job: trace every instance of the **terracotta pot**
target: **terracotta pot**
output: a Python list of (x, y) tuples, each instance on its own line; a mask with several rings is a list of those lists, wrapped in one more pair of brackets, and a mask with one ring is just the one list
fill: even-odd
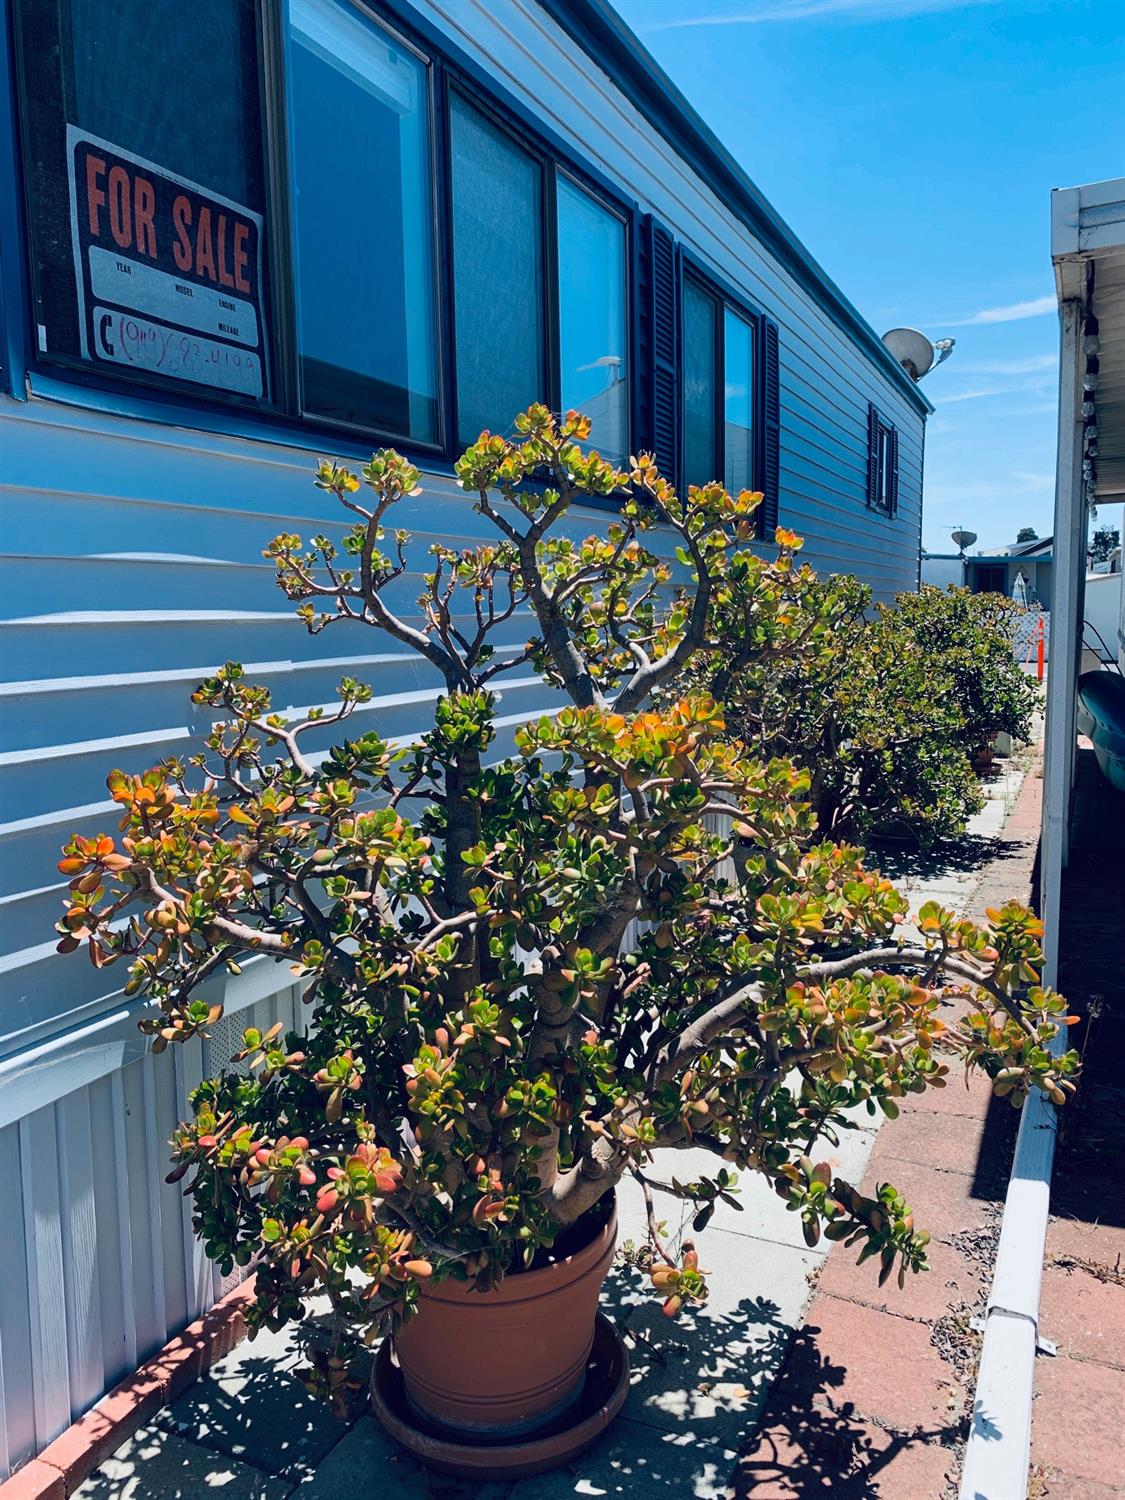
[(987, 770), (992, 766), (994, 758), (994, 748), (991, 741), (987, 741), (975, 750), (972, 757), (972, 764), (976, 770)]
[(556, 1422), (579, 1400), (593, 1341), (599, 1292), (613, 1257), (617, 1224), (616, 1210), (612, 1207), (608, 1219), (573, 1254), (541, 1268), (507, 1275), (499, 1288), (483, 1294), (452, 1280), (424, 1290), (419, 1311), (403, 1325), (394, 1342), (408, 1404), (415, 1414), (445, 1432), (489, 1442), (535, 1434)]
[(408, 1408), (401, 1371), (393, 1359), (389, 1342), (384, 1343), (377, 1354), (372, 1376), (372, 1402), (375, 1413), (385, 1430), (429, 1469), (478, 1481), (511, 1481), (519, 1477), (538, 1474), (573, 1461), (604, 1433), (622, 1409), (629, 1391), (629, 1362), (622, 1338), (613, 1323), (600, 1311), (595, 1322), (594, 1340), (580, 1399), (543, 1433), (492, 1442), (437, 1432)]

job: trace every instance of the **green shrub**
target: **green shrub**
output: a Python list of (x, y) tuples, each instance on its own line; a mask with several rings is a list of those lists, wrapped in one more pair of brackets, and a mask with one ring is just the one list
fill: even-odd
[(871, 612), (869, 590), (849, 576), (818, 578), (806, 567), (794, 567), (778, 589), (762, 592), (755, 564), (738, 559), (730, 569), (730, 585), (718, 607), (715, 651), (693, 658), (684, 678), (722, 700), (732, 729), (760, 755), (787, 757), (807, 772), (818, 833), (835, 839), (863, 839), (874, 833), (905, 834), (922, 842), (959, 833), (983, 803), (972, 760), (996, 730), (1026, 740), (1038, 691), (1016, 661), (1013, 642), (1018, 607), (1001, 596), (925, 586)]

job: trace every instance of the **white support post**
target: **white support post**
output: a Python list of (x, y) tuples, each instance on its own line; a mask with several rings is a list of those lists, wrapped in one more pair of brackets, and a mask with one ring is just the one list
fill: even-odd
[(1067, 861), (1069, 816), (1075, 759), (1075, 685), (1080, 657), (1085, 570), (1086, 510), (1082, 473), (1081, 350), (1084, 308), (1078, 300), (1067, 300), (1060, 308), (1060, 377), (1054, 533), (1054, 575), (1051, 620), (1051, 648), (1047, 688), (1041, 866), (1041, 910), (1045, 925), (1045, 982), (1053, 985), (1057, 978), (1057, 935), (1062, 871)]
[[(1007, 1192), (975, 1392), (972, 1422), (962, 1469), (960, 1500), (1024, 1500), (1028, 1488), (1035, 1361), (1039, 1335), (1039, 1304), (1056, 1130), (1055, 1109), (1040, 1092), (1034, 1091), (1024, 1106)], [(1080, 653), (1085, 566), (1086, 505), (1083, 486), (1080, 358), (1084, 308), (1077, 300), (1061, 304), (1060, 402), (1054, 538), (1055, 572), (1048, 681), (1041, 891), (1045, 932), (1044, 982), (1053, 985), (1057, 977), (1061, 874), (1065, 861), (1075, 734), (1075, 683)], [(1050, 1044), (1056, 1053), (1065, 1046), (1065, 1033)]]

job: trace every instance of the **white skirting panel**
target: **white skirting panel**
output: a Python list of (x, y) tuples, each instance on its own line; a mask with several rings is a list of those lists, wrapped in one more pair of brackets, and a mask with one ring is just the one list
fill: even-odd
[(289, 987), (224, 1018), (208, 1042), (196, 1041), (153, 1058), (150, 1052), (25, 1115), (0, 1131), (0, 1480), (48, 1443), (171, 1336), (207, 1308), (236, 1278), (222, 1284), (192, 1234), (189, 1205), (178, 1184), (168, 1184), (168, 1143), (175, 1125), (189, 1114), (188, 1095), (206, 1073), (226, 1067), (246, 1025), (267, 1026), (279, 1018), (288, 1029), (301, 1027), (299, 989)]

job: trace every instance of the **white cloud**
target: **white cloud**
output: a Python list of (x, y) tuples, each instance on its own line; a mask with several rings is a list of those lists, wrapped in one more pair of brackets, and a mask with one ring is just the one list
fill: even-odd
[(958, 367), (957, 373), (971, 379), (967, 388), (946, 394), (935, 390), (932, 395), (936, 405), (942, 405), (1020, 394), (1041, 397), (1048, 395), (1055, 385), (1056, 355), (1043, 354), (1007, 360), (970, 362)]
[(991, 386), (934, 397), (934, 406), (943, 406), (950, 404), (1012, 394), (1013, 387), (1006, 385), (1000, 386)]
[(641, 27), (647, 31), (797, 21), (822, 17), (859, 21), (881, 21), (984, 4), (996, 4), (999, 0), (758, 0), (758, 3), (733, 11), (681, 17), (653, 22)]
[(1053, 295), (1046, 296), (999, 307), (982, 310), (966, 318), (944, 320), (943, 326), (960, 327), (976, 326), (1019, 321), (1048, 314), (1056, 310), (1057, 302)]
[(1051, 353), (1004, 361), (971, 362), (957, 365), (958, 373), (1017, 377), (1053, 371), (1057, 368), (1058, 355)]

